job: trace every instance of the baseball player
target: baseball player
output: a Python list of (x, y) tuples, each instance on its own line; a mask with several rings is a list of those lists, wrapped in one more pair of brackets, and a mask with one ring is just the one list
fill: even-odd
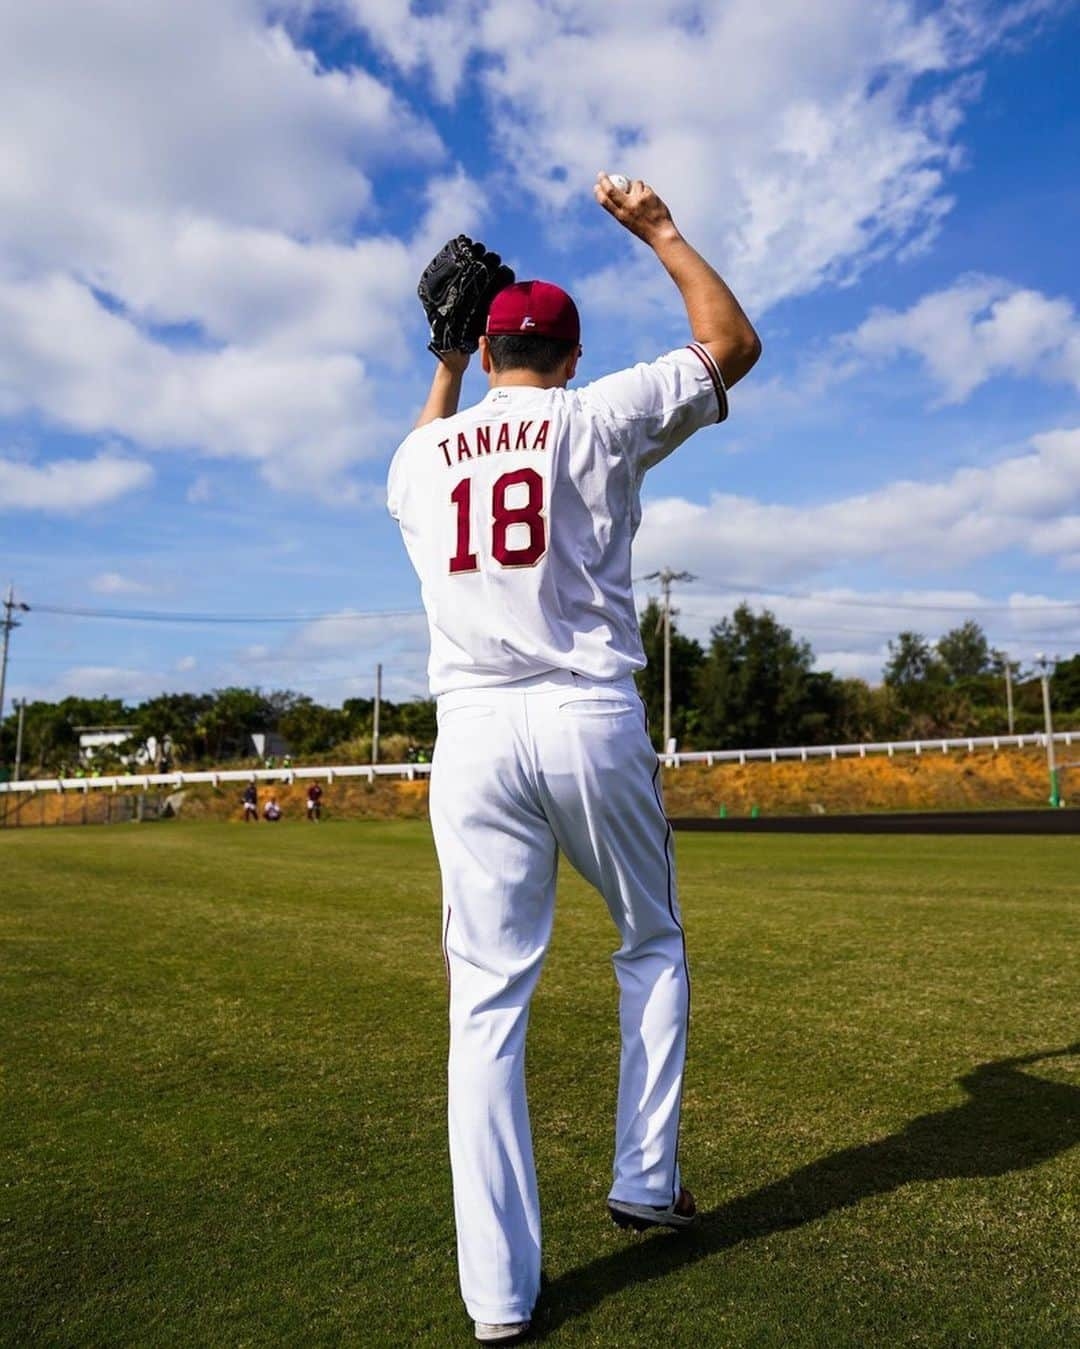
[[(443, 883), (443, 941), (450, 988), (449, 1129), (461, 1290), (479, 1342), (510, 1342), (527, 1334), (540, 1284), (540, 1219), (525, 1089), (524, 1051), (529, 1005), (549, 943), (559, 854), (601, 892), (621, 942), (613, 958), (620, 994), (621, 1055), (610, 1214), (621, 1226), (685, 1228), (696, 1218), (694, 1198), (681, 1184), (677, 1144), (690, 993), (669, 829), (658, 789), (658, 768), (632, 675), (644, 665), (631, 582), (631, 543), (640, 519), (639, 491), (644, 474), (694, 432), (727, 416), (727, 389), (750, 370), (761, 352), (757, 335), (724, 281), (680, 235), (664, 202), (640, 180), (623, 191), (602, 173), (594, 190), (598, 203), (653, 250), (684, 300), (692, 341), (660, 358), (570, 390), (581, 352), (578, 312), (569, 294), (541, 280), (512, 284), (497, 292), (478, 340), (445, 328), (429, 308), (439, 365), (417, 426), (396, 451), (389, 473), (388, 500), (421, 583), (431, 640), (429, 675), (439, 714), (429, 805)], [(477, 341), (490, 392), (477, 405), (458, 412), (462, 377)]]

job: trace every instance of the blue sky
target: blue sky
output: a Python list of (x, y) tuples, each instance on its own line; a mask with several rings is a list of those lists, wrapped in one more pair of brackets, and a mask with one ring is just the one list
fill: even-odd
[[(414, 287), (421, 265), (448, 235), (468, 231), (504, 253), (522, 276), (541, 275), (574, 289), (584, 312), (585, 380), (686, 340), (679, 300), (649, 253), (594, 206), (589, 188), (598, 167), (646, 177), (668, 201), (688, 237), (719, 266), (762, 331), (766, 356), (733, 397), (730, 422), (697, 437), (648, 477), (635, 571), (671, 564), (699, 578), (680, 593), (681, 626), (701, 637), (743, 597), (768, 606), (812, 643), (822, 667), (876, 679), (889, 635), (911, 626), (932, 637), (972, 615), (1017, 659), (1080, 650), (1080, 327), (1076, 241), (1080, 234), (1080, 7), (1060, 0), (910, 4), (887, 0), (558, 3), (554, 0), (338, 1), (117, 0), (91, 7), (68, 0), (0, 0), (0, 71), (7, 109), (0, 131), (0, 574), (34, 610), (13, 638), (8, 693), (29, 698), (105, 694), (128, 698), (239, 682), (300, 689), (328, 703), (369, 692), (379, 660), (392, 698), (423, 692), (426, 643), (415, 581), (382, 500), (386, 466), (423, 396), (432, 367)], [(247, 622), (144, 622), (53, 613), (49, 609), (244, 616)]]

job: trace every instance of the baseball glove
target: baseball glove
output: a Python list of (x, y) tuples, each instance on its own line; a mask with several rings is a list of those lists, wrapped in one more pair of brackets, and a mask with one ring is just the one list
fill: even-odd
[(437, 357), (442, 352), (452, 350), (472, 353), (477, 350), (479, 337), (484, 329), (490, 304), (496, 294), (514, 282), (514, 272), (501, 261), (500, 255), (464, 235), (459, 235), (444, 246), (422, 272), (417, 291), (431, 329), (429, 348)]

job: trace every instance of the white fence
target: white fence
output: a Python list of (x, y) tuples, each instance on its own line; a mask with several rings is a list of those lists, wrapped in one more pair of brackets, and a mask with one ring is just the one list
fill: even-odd
[[(1033, 748), (1046, 748), (1047, 740), (1045, 733), (1032, 734), (901, 741), (820, 746), (788, 747), (722, 751), (694, 751), (660, 756), (665, 767), (676, 767), (692, 763), (718, 764), (735, 762), (741, 764), (754, 761), (778, 762), (782, 760), (800, 760), (805, 762), (812, 758), (866, 757), (870, 755), (912, 753), (918, 755), (935, 752), (948, 753), (955, 751), (973, 753), (978, 749)], [(1080, 745), (1080, 731), (1057, 732), (1052, 736), (1055, 744)]]
[(358, 777), (373, 781), (377, 777), (393, 777), (411, 780), (430, 773), (431, 764), (395, 764), (300, 767), (281, 769), (246, 769), (192, 772), (146, 773), (89, 777), (36, 779), (0, 784), (0, 793), (55, 791), (122, 790), (126, 789), (145, 790), (155, 787), (179, 789), (193, 784), (209, 784), (215, 786), (227, 783), (287, 783), (309, 779), (332, 783), (337, 779)]
[[(189, 785), (261, 782), (289, 783), (310, 778), (333, 784), (336, 779), (390, 777), (412, 780), (430, 774), (431, 763), (359, 765), (159, 773), (90, 777), (36, 779), (0, 784), (0, 793), (142, 789), (157, 787), (179, 789)], [(773, 762), (819, 758), (835, 759), (879, 755), (973, 752), (980, 749), (1046, 748), (1047, 738), (1044, 733), (1031, 734), (817, 746), (683, 752), (660, 756), (665, 767), (676, 768), (688, 764), (703, 763), (709, 766), (726, 763)], [(1080, 730), (1055, 733), (1054, 742), (1066, 746), (1080, 743)]]

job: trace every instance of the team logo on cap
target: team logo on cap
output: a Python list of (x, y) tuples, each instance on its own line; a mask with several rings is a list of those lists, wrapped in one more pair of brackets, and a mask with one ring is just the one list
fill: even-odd
[(524, 331), (531, 328), (535, 328), (536, 324), (534, 319), (530, 316), (525, 316), (522, 320), (519, 330)]

